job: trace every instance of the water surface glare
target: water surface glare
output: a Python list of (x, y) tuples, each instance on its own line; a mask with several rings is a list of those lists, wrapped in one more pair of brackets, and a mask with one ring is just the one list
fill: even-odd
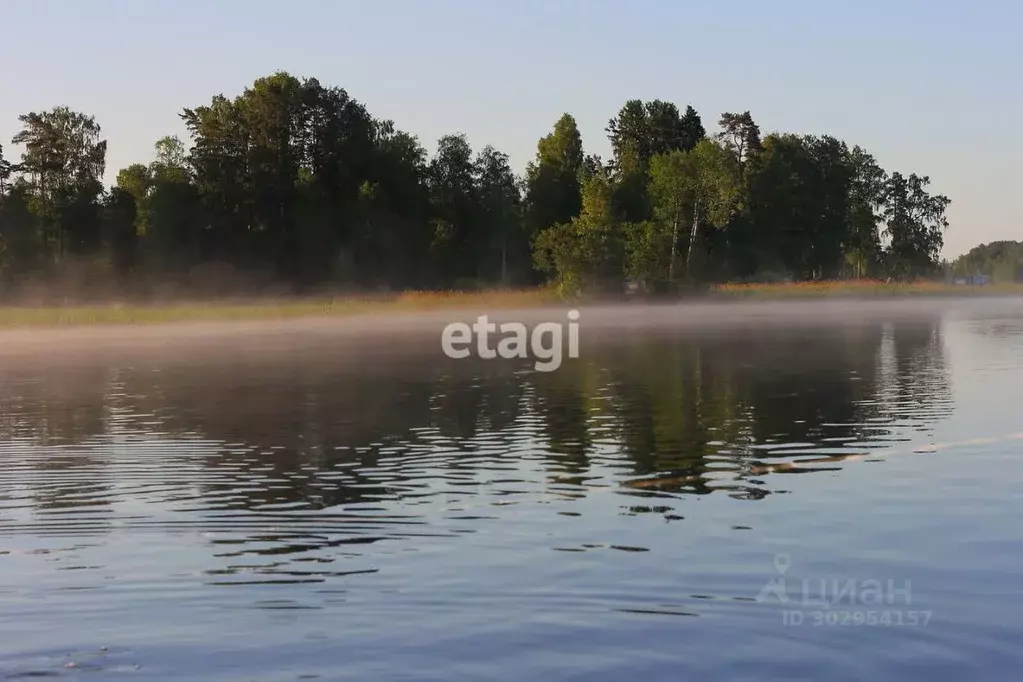
[[(532, 360), (450, 360), (440, 350), (440, 328), (456, 314), (154, 328), (0, 332), (0, 679), (279, 680), (912, 680), (1017, 680), (1023, 639), (1020, 535), (1023, 431), (1023, 301), (977, 300), (582, 308), (580, 357), (549, 373), (534, 371)], [(501, 312), (493, 318), (561, 321), (563, 309)]]

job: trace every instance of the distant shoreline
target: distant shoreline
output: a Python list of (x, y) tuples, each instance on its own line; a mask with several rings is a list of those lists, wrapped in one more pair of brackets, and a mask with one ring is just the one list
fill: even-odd
[(0, 329), (111, 325), (142, 325), (187, 322), (278, 321), (370, 315), (395, 315), (450, 311), (504, 311), (531, 308), (625, 304), (718, 303), (749, 303), (809, 300), (864, 301), (907, 298), (989, 298), (1023, 296), (1023, 284), (1001, 284), (981, 286), (954, 285), (930, 282), (904, 283), (869, 281), (826, 281), (770, 284), (726, 284), (713, 286), (708, 290), (676, 297), (639, 295), (612, 297), (561, 298), (553, 290), (542, 288), (471, 292), (466, 291), (410, 292), (387, 294), (260, 298), (232, 298), (190, 301), (141, 301), (55, 305), (0, 305)]
[(710, 295), (714, 299), (751, 298), (770, 300), (783, 300), (803, 298), (825, 298), (834, 297), (849, 298), (912, 297), (921, 296), (962, 297), (1023, 295), (1023, 283), (1011, 283), (980, 285), (961, 285), (930, 281), (903, 282), (872, 280), (836, 280), (834, 281), (742, 284), (732, 283), (717, 285), (711, 288)]

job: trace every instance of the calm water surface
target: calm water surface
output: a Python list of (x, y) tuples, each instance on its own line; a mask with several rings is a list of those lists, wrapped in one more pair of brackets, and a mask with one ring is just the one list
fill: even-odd
[(535, 372), (528, 361), (447, 361), (431, 325), (403, 336), (391, 328), (357, 342), (329, 332), (216, 335), (136, 343), (81, 337), (23, 346), (0, 355), (0, 679), (363, 680), (1017, 680), (1023, 639), (1020, 520), (1023, 515), (1023, 306), (955, 303), (944, 308), (825, 316), (811, 313), (789, 321), (782, 309), (743, 322), (692, 324), (696, 311), (625, 316), (592, 328), (580, 320), (581, 356), (551, 374)]

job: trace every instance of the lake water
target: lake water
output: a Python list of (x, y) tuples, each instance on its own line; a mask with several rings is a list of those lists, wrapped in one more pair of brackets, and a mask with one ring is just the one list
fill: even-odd
[[(440, 351), (441, 313), (415, 320), (365, 320), (133, 331), (5, 332), (0, 341), (0, 679), (349, 680), (1018, 680), (1023, 638), (1020, 519), (1023, 515), (1023, 303), (991, 301), (866, 304), (819, 303), (582, 309), (580, 357), (547, 374), (520, 360), (449, 360)], [(561, 321), (565, 311), (531, 311), (530, 316)]]

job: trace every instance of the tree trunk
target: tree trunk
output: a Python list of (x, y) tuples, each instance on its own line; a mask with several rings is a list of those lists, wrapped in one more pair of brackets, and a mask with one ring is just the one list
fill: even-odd
[(699, 225), (699, 201), (694, 202), (693, 219), (691, 231), (690, 240), (688, 247), (686, 262), (686, 274), (689, 275), (694, 243), (696, 239)]
[(679, 227), (679, 212), (676, 205), (676, 210), (674, 211), (673, 230), (671, 250), (669, 266), (668, 280), (669, 286), (674, 282), (674, 274)]

